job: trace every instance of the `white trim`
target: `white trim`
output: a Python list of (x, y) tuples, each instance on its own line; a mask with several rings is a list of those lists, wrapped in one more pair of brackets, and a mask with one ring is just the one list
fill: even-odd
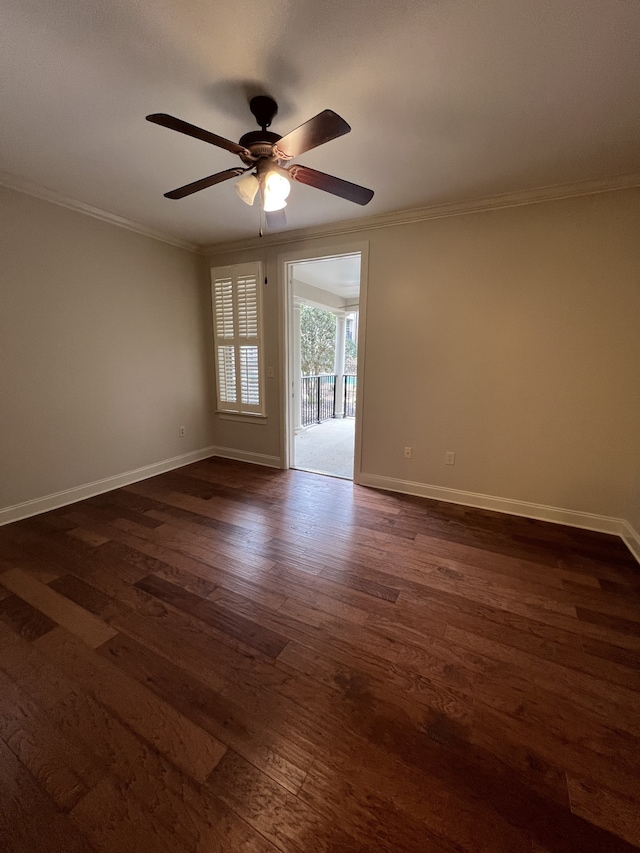
[(315, 249), (300, 249), (277, 255), (279, 312), (282, 323), (280, 339), (281, 383), (284, 391), (281, 402), (281, 431), (280, 446), (283, 468), (290, 468), (295, 452), (295, 433), (291, 403), (291, 394), (293, 379), (292, 340), (292, 310), (294, 306), (293, 283), (290, 271), (295, 264), (305, 261), (320, 261), (358, 255), (360, 259), (358, 342), (358, 361), (357, 380), (358, 386), (355, 419), (354, 452), (353, 483), (360, 483), (362, 434), (362, 414), (365, 395), (365, 366), (366, 312), (368, 285), (369, 255), (369, 241), (365, 240), (341, 245), (328, 245)]
[(63, 195), (55, 191), (13, 174), (0, 171), (0, 185), (22, 193), (54, 204), (145, 236), (191, 252), (202, 253), (198, 245), (164, 233), (137, 222), (78, 200)]
[(633, 555), (640, 564), (640, 533), (634, 529), (628, 521), (622, 521), (622, 530), (620, 534), (623, 540)]
[(227, 420), (239, 422), (251, 423), (266, 424), (268, 417), (266, 414), (250, 413), (252, 412), (242, 413), (236, 413), (225, 410), (216, 410), (215, 413), (219, 420)]
[(71, 504), (169, 471), (215, 455), (213, 446), (198, 450), (120, 474), (105, 478), (15, 505), (0, 509), (0, 526), (9, 523)]
[(363, 473), (360, 478), (360, 485), (388, 491), (397, 492), (483, 509), (590, 530), (617, 535), (621, 537), (636, 559), (640, 562), (640, 537), (627, 521), (610, 517), (521, 501), (391, 478), (383, 476)]
[(252, 452), (233, 448), (216, 446), (212, 448), (214, 456), (239, 461), (275, 468), (282, 468), (282, 461), (280, 457)]
[[(535, 519), (617, 535), (621, 537), (635, 558), (640, 562), (640, 534), (625, 520), (531, 503), (407, 481), (376, 475), (360, 473), (359, 485), (383, 490), (403, 493)], [(233, 448), (210, 446), (205, 448), (126, 472), (36, 499), (0, 509), (0, 526), (55, 509), (173, 470), (206, 458), (219, 457), (275, 468), (282, 468), (282, 461), (279, 457), (239, 450)]]
[(353, 479), (356, 484), (361, 484), (362, 468), (362, 449), (363, 417), (366, 382), (366, 346), (369, 264), (369, 240), (360, 243), (360, 260), (361, 258), (357, 332), (357, 383), (355, 417), (354, 454), (354, 462)]
[(236, 251), (264, 248), (271, 245), (279, 245), (313, 239), (328, 238), (369, 231), (375, 229), (508, 208), (597, 194), (640, 187), (640, 172), (608, 179), (545, 187), (524, 191), (507, 193), (480, 199), (425, 207), (347, 220), (329, 224), (265, 235), (261, 238), (250, 238), (201, 246), (200, 251), (206, 254), (213, 255)]
[(323, 225), (265, 235), (261, 238), (248, 238), (213, 244), (194, 243), (156, 230), (146, 225), (70, 197), (17, 175), (0, 170), (0, 185), (75, 211), (194, 253), (208, 255), (291, 243), (306, 239), (341, 236), (345, 234), (365, 232), (373, 229), (531, 204), (640, 187), (640, 173), (635, 173), (604, 179), (543, 187), (531, 190), (507, 193), (485, 198), (399, 211)]

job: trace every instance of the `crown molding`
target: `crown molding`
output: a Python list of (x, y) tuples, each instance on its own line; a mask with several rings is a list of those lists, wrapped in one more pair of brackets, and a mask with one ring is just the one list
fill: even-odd
[(618, 176), (614, 178), (543, 187), (532, 190), (503, 194), (470, 201), (458, 202), (400, 211), (277, 233), (258, 238), (254, 237), (211, 244), (192, 243), (157, 230), (138, 222), (67, 196), (22, 177), (0, 170), (0, 185), (83, 214), (182, 249), (204, 255), (212, 255), (293, 243), (303, 240), (327, 238), (370, 231), (375, 229), (546, 202), (640, 187), (640, 173)]
[(167, 234), (116, 214), (66, 196), (29, 180), (7, 172), (0, 171), (0, 185), (22, 193), (92, 217), (142, 235), (191, 252), (201, 252), (202, 250), (198, 245)]
[(476, 200), (451, 203), (408, 210), (404, 210), (357, 219), (266, 235), (261, 238), (252, 238), (199, 246), (199, 252), (215, 255), (233, 251), (239, 251), (297, 242), (303, 240), (326, 238), (437, 219), (490, 211), (640, 187), (640, 172), (611, 178), (537, 188), (532, 190), (507, 193)]

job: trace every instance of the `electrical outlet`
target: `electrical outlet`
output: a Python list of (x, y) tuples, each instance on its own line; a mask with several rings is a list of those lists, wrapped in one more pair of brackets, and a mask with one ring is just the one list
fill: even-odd
[(455, 452), (448, 451), (445, 455), (445, 464), (450, 465), (454, 465), (455, 463)]
[(180, 426), (179, 429), (179, 437), (184, 437), (186, 433), (186, 429), (185, 426)]
[(408, 459), (412, 458), (412, 447), (409, 446), (404, 448), (404, 458)]

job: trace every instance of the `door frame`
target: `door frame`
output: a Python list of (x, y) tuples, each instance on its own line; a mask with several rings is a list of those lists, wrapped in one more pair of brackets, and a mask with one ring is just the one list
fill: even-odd
[(293, 332), (293, 286), (291, 280), (291, 268), (298, 262), (327, 260), (347, 255), (360, 254), (360, 289), (359, 293), (357, 393), (356, 398), (353, 483), (360, 483), (363, 422), (363, 403), (365, 396), (365, 375), (366, 315), (369, 257), (369, 241), (354, 241), (339, 245), (335, 244), (280, 254), (277, 263), (279, 284), (281, 329), (280, 342), (281, 386), (283, 392), (281, 402), (281, 432), (280, 453), (284, 469), (289, 469), (294, 455), (294, 441), (292, 396), (293, 390), (293, 349), (291, 344)]

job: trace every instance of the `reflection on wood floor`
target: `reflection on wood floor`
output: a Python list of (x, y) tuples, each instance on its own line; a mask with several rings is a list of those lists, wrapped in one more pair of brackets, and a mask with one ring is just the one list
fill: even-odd
[(614, 537), (358, 487), (351, 482), (212, 459), (0, 529), (0, 838), (6, 851), (127, 851), (321, 853), (363, 852), (610, 853), (639, 849), (640, 571), (623, 544)]

